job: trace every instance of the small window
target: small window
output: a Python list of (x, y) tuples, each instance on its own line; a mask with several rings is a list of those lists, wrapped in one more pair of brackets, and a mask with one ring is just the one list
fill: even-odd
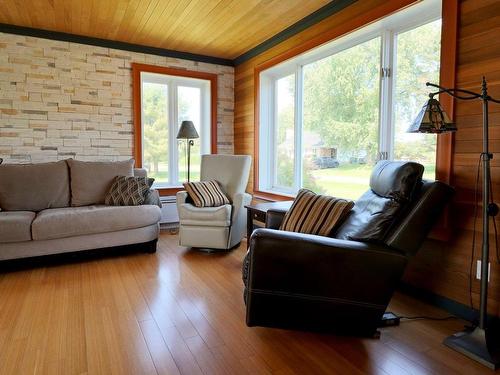
[[(135, 63), (134, 94), (138, 96), (138, 103), (140, 107), (139, 116), (135, 115), (135, 120), (140, 123), (138, 135), (140, 141), (135, 144), (139, 148), (135, 153), (141, 167), (147, 169), (149, 176), (155, 178), (154, 187), (159, 188), (169, 188), (182, 186), (182, 182), (187, 181), (187, 141), (176, 138), (181, 123), (185, 120), (193, 121), (199, 135), (191, 149), (190, 180), (198, 180), (200, 176), (200, 163), (202, 154), (208, 154), (213, 151), (214, 119), (212, 100), (214, 82), (216, 82), (216, 76), (207, 74), (207, 78), (189, 77), (187, 71), (181, 71), (182, 76), (176, 75), (173, 69), (144, 66)], [(191, 72), (197, 75), (205, 75), (205, 73)], [(159, 72), (164, 69), (168, 74)]]

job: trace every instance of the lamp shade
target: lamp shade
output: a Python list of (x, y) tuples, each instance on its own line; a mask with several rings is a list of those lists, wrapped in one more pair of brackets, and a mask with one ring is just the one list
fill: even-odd
[(445, 132), (456, 131), (457, 129), (455, 125), (446, 114), (438, 100), (431, 97), (422, 109), (407, 131), (410, 133), (441, 133)]
[(199, 136), (194, 125), (192, 121), (182, 121), (181, 125), (180, 127), (176, 138), (179, 139), (194, 139), (199, 138)]

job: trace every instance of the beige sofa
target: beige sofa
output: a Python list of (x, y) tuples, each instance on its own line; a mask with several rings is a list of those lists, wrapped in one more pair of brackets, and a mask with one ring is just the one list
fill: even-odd
[(159, 232), (160, 211), (158, 193), (151, 190), (144, 205), (138, 206), (104, 206), (104, 198), (113, 178), (118, 175), (135, 176), (146, 176), (146, 170), (133, 168), (133, 160), (121, 162), (81, 162), (70, 159), (58, 162), (20, 165), (0, 165), (0, 260), (4, 260), (94, 249), (101, 249), (134, 244), (141, 244), (140, 249), (154, 253)]

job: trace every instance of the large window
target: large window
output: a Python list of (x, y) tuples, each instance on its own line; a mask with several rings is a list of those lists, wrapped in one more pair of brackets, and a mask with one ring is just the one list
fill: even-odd
[(191, 180), (199, 179), (201, 155), (210, 153), (212, 144), (211, 140), (213, 124), (212, 101), (212, 86), (214, 80), (161, 73), (162, 68), (152, 67), (151, 72), (139, 65), (134, 88), (140, 107), (140, 117), (135, 119), (141, 124), (137, 132), (140, 141), (136, 156), (140, 161), (142, 167), (147, 169), (149, 176), (155, 178), (155, 187), (160, 188), (180, 187), (183, 181), (187, 181), (187, 142), (176, 138), (181, 123), (185, 120), (193, 121), (200, 138), (194, 140), (194, 144), (191, 148)]
[(425, 100), (426, 81), (439, 82), (441, 28), (439, 0), (425, 0), (424, 2), (338, 40), (282, 63), (260, 73), (259, 109), (260, 113), (259, 140), (259, 190), (277, 193), (293, 194), (301, 187), (337, 196), (356, 199), (368, 188), (369, 176), (373, 165), (380, 159), (411, 160), (425, 164), (425, 178), (435, 178), (436, 142), (435, 135), (408, 134), (406, 130)]

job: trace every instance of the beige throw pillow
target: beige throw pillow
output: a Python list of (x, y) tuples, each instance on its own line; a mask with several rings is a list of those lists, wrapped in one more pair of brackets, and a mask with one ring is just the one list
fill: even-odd
[(110, 162), (87, 162), (69, 159), (68, 164), (70, 168), (71, 186), (71, 206), (83, 206), (100, 204), (104, 204), (106, 195), (110, 188), (116, 176), (120, 176), (133, 177), (134, 158), (126, 161)]
[(301, 189), (298, 193), (290, 209), (286, 214), (280, 227), (280, 230), (324, 236), (329, 236), (337, 225), (341, 223), (342, 221), (350, 211), (354, 205), (353, 201), (333, 197), (324, 195), (319, 195), (307, 189)]
[(219, 184), (216, 180), (209, 180), (211, 181), (189, 182), (183, 184), (189, 196), (193, 200), (195, 207), (216, 207), (231, 203), (221, 188)]

